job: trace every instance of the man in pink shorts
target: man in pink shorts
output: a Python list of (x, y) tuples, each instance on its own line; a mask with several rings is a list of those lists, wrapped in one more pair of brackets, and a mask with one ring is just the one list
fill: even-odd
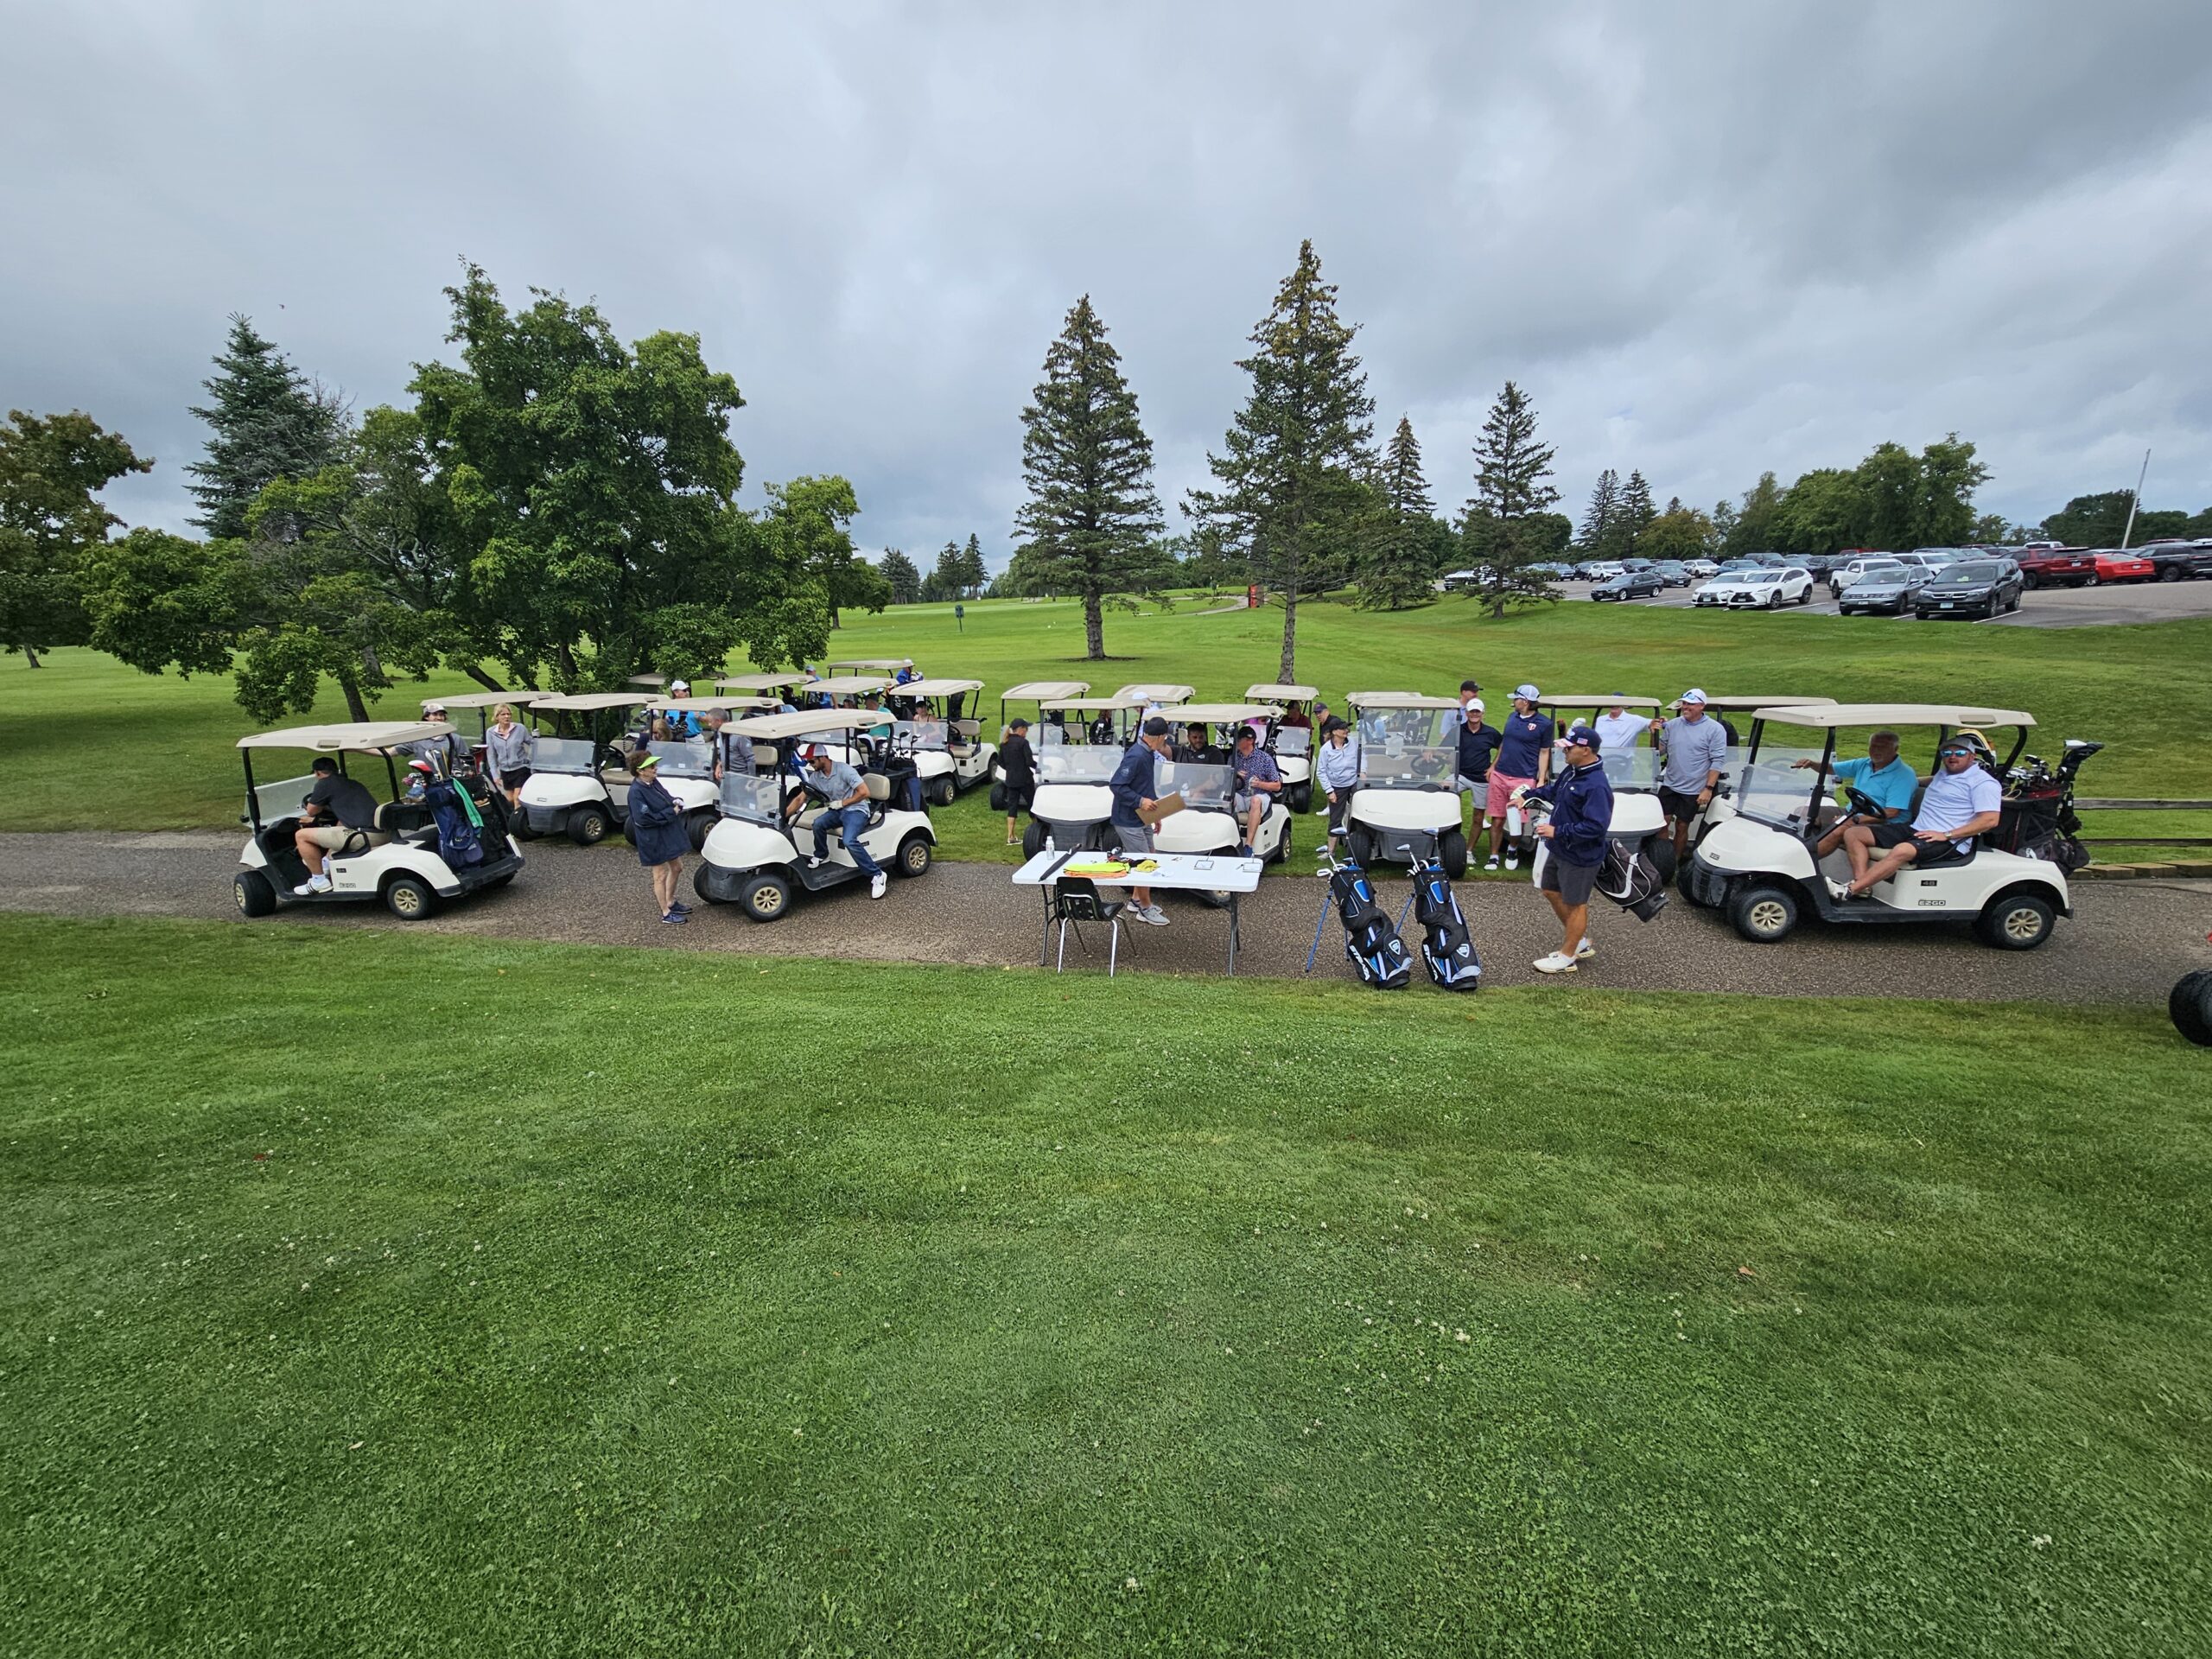
[(1524, 683), (1514, 688), (1511, 710), (1501, 722), (1502, 739), (1489, 774), (1484, 810), (1490, 838), (1485, 870), (1498, 871), (1503, 850), (1504, 870), (1518, 868), (1519, 847), (1505, 845), (1505, 815), (1514, 791), (1547, 783), (1554, 736), (1553, 721), (1537, 711), (1541, 695), (1535, 684)]

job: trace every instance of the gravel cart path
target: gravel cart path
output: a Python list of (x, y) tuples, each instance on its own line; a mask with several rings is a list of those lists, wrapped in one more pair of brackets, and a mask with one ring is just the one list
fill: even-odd
[[(1649, 925), (1607, 907), (1592, 912), (1599, 957), (1560, 986), (1593, 982), (1616, 988), (1790, 995), (1886, 995), (2095, 1002), (2161, 1001), (2183, 971), (2212, 964), (2212, 880), (2181, 880), (2076, 884), (2076, 913), (2043, 950), (2022, 955), (1990, 950), (1961, 930), (1844, 929), (1808, 923), (1781, 946), (1745, 944), (1717, 917), (1676, 900)], [(511, 887), (412, 926), (482, 937), (912, 962), (1035, 967), (1043, 918), (1038, 893), (1013, 887), (1007, 868), (941, 862), (918, 881), (895, 881), (880, 903), (855, 888), (798, 905), (784, 922), (758, 926), (728, 909), (702, 906), (687, 926), (664, 926), (652, 912), (645, 876), (624, 843), (587, 849), (544, 841), (528, 845), (528, 866)], [(0, 835), (0, 908), (81, 916), (130, 915), (236, 920), (239, 925), (337, 928), (404, 925), (372, 904), (287, 911), (258, 924), (237, 918), (230, 885), (241, 837), (229, 833)], [(1556, 939), (1548, 908), (1524, 882), (1467, 881), (1459, 887), (1491, 985), (1536, 982), (1530, 963)], [(1240, 973), (1294, 976), (1301, 970), (1323, 899), (1319, 880), (1269, 879), (1244, 906)], [(1172, 925), (1136, 931), (1135, 971), (1221, 972), (1227, 917), (1182, 899), (1169, 901)], [(1334, 921), (1323, 936), (1316, 976), (1349, 973)], [(1090, 928), (1091, 958), (1069, 943), (1071, 970), (1103, 971), (1104, 938)], [(1408, 884), (1386, 875), (1380, 892), (1393, 909), (1404, 902)]]

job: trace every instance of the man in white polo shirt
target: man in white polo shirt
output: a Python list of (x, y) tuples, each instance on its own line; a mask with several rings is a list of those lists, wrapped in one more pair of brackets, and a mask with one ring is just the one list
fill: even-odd
[(1938, 771), (1925, 787), (1919, 811), (1909, 828), (1896, 821), (1852, 825), (1845, 830), (1844, 846), (1853, 872), (1851, 882), (1828, 881), (1829, 892), (1839, 901), (1858, 899), (1909, 865), (1921, 870), (1961, 860), (1972, 851), (1977, 836), (1997, 828), (2000, 821), (2003, 791), (1999, 779), (1980, 765), (1975, 747), (1963, 738), (1947, 739), (1939, 751)]

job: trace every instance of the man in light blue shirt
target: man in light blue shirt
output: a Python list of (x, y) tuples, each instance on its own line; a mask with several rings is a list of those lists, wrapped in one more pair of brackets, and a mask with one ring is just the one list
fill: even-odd
[[(1866, 758), (1836, 762), (1831, 772), (1836, 780), (1871, 798), (1882, 810), (1878, 819), (1859, 813), (1847, 813), (1822, 838), (1816, 847), (1816, 856), (1825, 857), (1842, 843), (1846, 830), (1854, 823), (1887, 823), (1902, 819), (1910, 810), (1919, 779), (1912, 768), (1899, 759), (1899, 741), (1894, 731), (1880, 730), (1871, 734)], [(1818, 767), (1818, 760), (1806, 759), (1792, 762), (1792, 770)]]
[(1843, 840), (1853, 872), (1850, 882), (1828, 881), (1830, 894), (1839, 901), (1861, 899), (1909, 865), (1920, 871), (1969, 857), (1978, 836), (1997, 828), (2001, 821), (2003, 786), (1994, 774), (1982, 766), (1975, 747), (1964, 739), (1947, 739), (1939, 751), (1937, 774), (1929, 780), (1918, 812), (1909, 827), (1901, 821), (1850, 826)]
[(821, 799), (824, 805), (813, 827), (814, 853), (808, 868), (817, 868), (829, 858), (828, 836), (832, 828), (841, 829), (843, 843), (855, 867), (871, 880), (871, 899), (881, 899), (887, 889), (887, 874), (865, 846), (861, 836), (867, 823), (868, 788), (860, 773), (846, 762), (835, 760), (826, 747), (817, 746), (801, 779), (806, 792)]
[(1706, 714), (1706, 693), (1693, 687), (1678, 700), (1678, 715), (1673, 720), (1651, 721), (1651, 728), (1657, 734), (1662, 759), (1658, 795), (1665, 817), (1672, 823), (1677, 861), (1686, 858), (1691, 827), (1709, 804), (1725, 763), (1727, 739), (1721, 723)]

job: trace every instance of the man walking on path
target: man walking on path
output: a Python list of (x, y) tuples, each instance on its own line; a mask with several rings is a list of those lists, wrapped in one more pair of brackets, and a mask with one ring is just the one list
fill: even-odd
[(1516, 791), (1516, 801), (1548, 801), (1554, 809), (1549, 820), (1536, 826), (1535, 835), (1550, 844), (1540, 886), (1565, 930), (1561, 949), (1533, 963), (1540, 973), (1555, 975), (1577, 972), (1579, 963), (1595, 955), (1587, 931), (1589, 900), (1604, 860), (1614, 794), (1600, 760), (1600, 741), (1591, 728), (1578, 723), (1566, 737), (1567, 770), (1553, 784)]
[(1658, 734), (1662, 756), (1659, 795), (1663, 814), (1672, 823), (1677, 865), (1687, 856), (1691, 824), (1709, 804), (1725, 764), (1727, 738), (1721, 724), (1706, 715), (1706, 693), (1692, 687), (1678, 701), (1679, 714), (1670, 721), (1652, 720), (1649, 728)]

